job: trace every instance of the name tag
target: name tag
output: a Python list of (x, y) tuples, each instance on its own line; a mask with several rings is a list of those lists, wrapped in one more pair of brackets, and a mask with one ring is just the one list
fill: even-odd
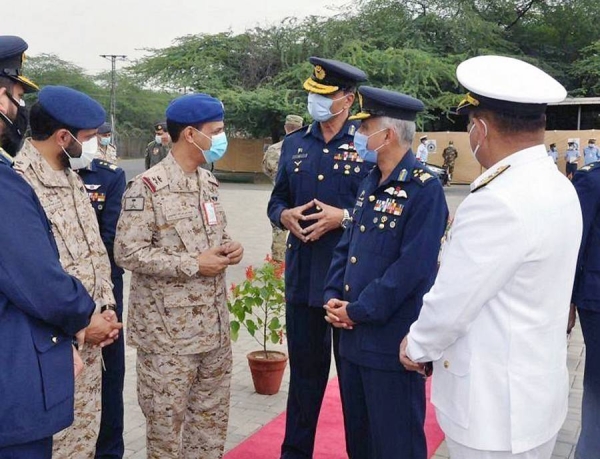
[(206, 217), (206, 222), (209, 226), (213, 226), (218, 224), (218, 220), (216, 211), (215, 206), (213, 202), (205, 202), (203, 203), (204, 213)]
[(185, 218), (192, 218), (195, 212), (195, 208), (185, 207), (181, 207), (177, 206), (175, 207), (169, 208), (165, 210), (165, 216), (167, 221), (177, 220)]

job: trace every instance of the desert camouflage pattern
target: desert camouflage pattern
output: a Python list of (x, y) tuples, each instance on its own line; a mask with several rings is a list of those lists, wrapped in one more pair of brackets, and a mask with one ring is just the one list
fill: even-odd
[[(268, 148), (264, 155), (262, 165), (263, 171), (271, 180), (275, 184), (283, 140), (281, 141), (268, 147)], [(272, 243), (271, 248), (272, 258), (276, 261), (281, 262), (285, 262), (286, 242), (289, 231), (280, 229), (272, 225)]]
[(97, 150), (96, 157), (103, 160), (111, 163), (116, 164), (118, 159), (117, 154), (116, 148), (112, 145), (105, 146), (99, 145)]
[[(79, 176), (68, 168), (61, 171), (55, 171), (51, 167), (30, 142), (26, 141), (23, 148), (15, 158), (14, 169), (23, 176), (35, 191), (51, 223), (54, 236), (58, 247), (61, 264), (68, 273), (78, 278), (95, 301), (97, 314), (102, 305), (115, 305), (112, 288), (110, 264), (105, 247), (101, 239), (96, 217), (83, 183)], [(85, 364), (85, 370), (76, 381), (75, 396), (75, 420), (73, 425), (55, 436), (53, 448), (53, 459), (85, 459), (94, 457), (96, 440), (99, 431), (101, 403), (101, 349), (86, 345), (80, 353)]]
[(188, 355), (170, 355), (148, 354), (138, 349), (137, 368), (138, 379), (137, 386), (139, 404), (147, 420), (147, 459), (222, 459), (227, 430), (229, 408), (232, 359), (230, 346), (223, 346), (204, 353)]

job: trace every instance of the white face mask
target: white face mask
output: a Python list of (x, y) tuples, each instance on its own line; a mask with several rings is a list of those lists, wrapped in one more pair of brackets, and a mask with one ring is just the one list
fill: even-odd
[[(475, 128), (475, 124), (474, 123), (469, 131), (469, 145), (471, 149), (471, 152), (474, 158), (479, 162), (477, 158), (477, 154), (480, 148), (481, 144), (479, 142), (474, 149), (471, 145), (471, 134), (474, 128)], [(484, 126), (485, 130), (485, 136), (483, 137), (487, 137), (487, 124), (481, 119), (479, 119)]]
[(162, 137), (160, 135), (156, 135), (155, 138), (155, 142), (160, 145), (162, 145)]
[(62, 149), (69, 158), (70, 167), (74, 170), (83, 169), (89, 166), (94, 158), (97, 156), (98, 144), (97, 139), (95, 136), (88, 140), (82, 143), (73, 136), (76, 142), (82, 146), (82, 153), (79, 157), (75, 158), (70, 156), (64, 148)]

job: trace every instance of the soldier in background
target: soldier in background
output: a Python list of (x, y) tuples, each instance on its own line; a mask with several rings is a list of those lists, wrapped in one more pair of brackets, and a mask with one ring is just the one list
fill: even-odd
[(552, 158), (555, 164), (557, 164), (558, 158), (559, 153), (557, 148), (556, 143), (552, 143), (549, 145), (548, 156)]
[(447, 173), (447, 181), (444, 185), (450, 186), (452, 178), (455, 162), (458, 156), (457, 150), (454, 146), (453, 140), (450, 140), (448, 146), (444, 150), (442, 154), (444, 161), (443, 167)]
[(166, 122), (159, 122), (154, 125), (155, 139), (147, 145), (145, 152), (145, 168), (147, 170), (157, 164), (166, 157), (171, 147), (171, 139), (167, 131)]
[[(265, 152), (262, 164), (263, 171), (271, 180), (275, 184), (281, 150), (283, 143), (283, 139), (281, 141), (271, 145)], [(285, 261), (286, 240), (288, 232), (279, 228), (272, 224), (272, 240), (271, 251), (273, 260), (280, 262)], [(301, 128), (303, 124), (303, 117), (296, 115), (288, 115), (285, 120), (284, 128), (286, 135)]]
[(112, 126), (109, 122), (104, 122), (98, 129), (97, 137), (98, 143), (97, 157), (105, 161), (115, 164), (118, 160), (116, 148), (113, 144), (114, 140), (112, 136)]

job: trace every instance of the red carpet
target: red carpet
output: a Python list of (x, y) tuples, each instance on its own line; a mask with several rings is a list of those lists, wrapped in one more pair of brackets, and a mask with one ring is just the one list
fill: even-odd
[[(316, 459), (347, 459), (345, 452), (345, 445), (340, 397), (337, 377), (329, 382), (325, 396), (318, 425), (314, 457)], [(282, 413), (261, 429), (225, 455), (225, 459), (278, 459), (285, 428), (285, 413)], [(427, 408), (425, 426), (428, 449), (428, 458), (433, 455), (445, 437), (437, 423), (433, 407), (430, 403), (430, 379), (427, 383)]]

